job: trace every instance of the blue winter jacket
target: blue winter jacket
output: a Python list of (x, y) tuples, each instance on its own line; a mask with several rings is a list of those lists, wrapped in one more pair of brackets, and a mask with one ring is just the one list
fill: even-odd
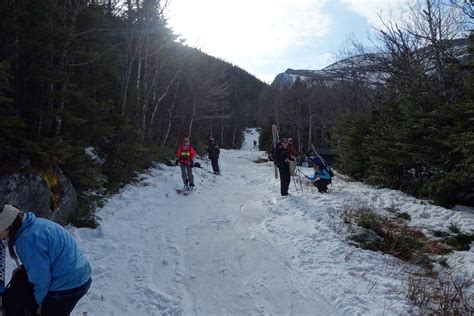
[(37, 305), (42, 303), (48, 291), (58, 291), (76, 288), (88, 281), (91, 276), (91, 268), (88, 262), (81, 253), (75, 241), (66, 229), (52, 221), (36, 217), (32, 212), (26, 212), (21, 226), (17, 234), (15, 243), (17, 253), (27, 272), (29, 281), (34, 285), (34, 294)]
[(313, 177), (311, 177), (307, 176), (308, 179), (312, 181), (314, 181), (319, 178), (322, 179), (330, 180), (331, 178), (330, 174), (328, 172), (325, 168), (323, 168), (319, 171), (315, 171)]

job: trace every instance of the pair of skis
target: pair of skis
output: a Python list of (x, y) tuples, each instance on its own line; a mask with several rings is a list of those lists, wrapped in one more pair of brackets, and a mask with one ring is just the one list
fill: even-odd
[(278, 129), (276, 125), (272, 125), (272, 154), (274, 162), (274, 166), (275, 178), (278, 179), (278, 169), (276, 164), (275, 157), (276, 147), (279, 141), (279, 138)]
[(182, 189), (176, 189), (176, 192), (181, 195), (186, 196), (190, 195), (193, 190), (192, 189), (188, 187), (187, 189), (186, 187)]

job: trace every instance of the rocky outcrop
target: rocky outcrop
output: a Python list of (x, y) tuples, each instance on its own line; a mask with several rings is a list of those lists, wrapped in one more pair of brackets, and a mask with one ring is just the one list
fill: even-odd
[[(326, 85), (344, 80), (349, 81), (354, 79), (367, 85), (373, 87), (384, 84), (389, 77), (386, 64), (390, 64), (390, 59), (389, 55), (378, 53), (369, 53), (346, 58), (338, 61), (320, 70), (294, 69), (288, 69), (283, 73), (278, 74), (270, 85), (275, 88), (292, 87), (298, 79), (303, 84), (310, 86), (318, 82), (320, 83), (324, 82)], [(461, 63), (466, 63), (469, 61), (468, 38), (460, 38), (443, 43), (449, 47), (450, 55)], [(427, 74), (434, 73), (434, 67), (433, 62), (428, 59), (426, 61)], [(419, 50), (421, 56), (432, 56), (429, 52), (432, 48), (428, 46)]]
[(50, 211), (50, 207), (51, 193), (45, 180), (37, 173), (31, 170), (26, 172), (12, 174), (4, 176), (0, 176), (0, 205), (6, 204), (10, 204), (22, 210), (31, 211), (42, 217), (49, 217)]
[(59, 168), (55, 168), (55, 172), (58, 177), (58, 184), (60, 188), (60, 194), (58, 197), (56, 206), (50, 214), (50, 218), (55, 221), (64, 225), (68, 223), (70, 215), (76, 212), (78, 206), (77, 195), (75, 190), (73, 186), (69, 180), (62, 172)]
[(58, 167), (32, 168), (28, 160), (22, 160), (22, 164), (7, 174), (0, 175), (0, 205), (7, 204), (11, 204), (22, 210), (33, 212), (40, 217), (48, 218), (64, 225), (68, 223), (68, 219), (72, 213), (76, 212), (77, 206), (77, 196), (74, 188), (69, 180)]

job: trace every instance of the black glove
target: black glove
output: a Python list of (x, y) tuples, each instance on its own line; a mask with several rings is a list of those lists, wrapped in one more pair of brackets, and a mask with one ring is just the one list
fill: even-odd
[(179, 159), (176, 159), (175, 164), (176, 165), (180, 164), (179, 163)]

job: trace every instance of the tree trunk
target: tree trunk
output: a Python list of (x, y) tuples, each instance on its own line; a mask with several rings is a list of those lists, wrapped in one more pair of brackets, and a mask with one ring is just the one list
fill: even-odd
[[(131, 38), (130, 38), (128, 39), (127, 40), (127, 60), (126, 67), (123, 80), (122, 80), (120, 97), (119, 106), (120, 115), (125, 117), (127, 100), (128, 88), (130, 80), (131, 73), (131, 69), (133, 65), (133, 61), (134, 57), (130, 55), (133, 54), (130, 52), (132, 44), (131, 42)], [(131, 33), (129, 36), (132, 37)]]
[(220, 142), (222, 146), (224, 143), (224, 114), (221, 118), (221, 137)]
[(149, 99), (150, 95), (150, 91), (153, 91), (154, 97), (155, 100), (156, 96), (156, 79), (158, 74), (158, 70), (156, 70), (153, 76), (153, 77), (150, 89), (148, 89), (148, 85), (147, 81), (145, 81), (144, 86), (144, 92), (145, 94), (142, 107), (142, 116), (141, 121), (140, 136), (140, 140), (141, 144), (143, 142), (145, 138), (146, 124), (146, 118), (148, 110)]
[(139, 40), (138, 46), (139, 44), (138, 54), (138, 58), (137, 77), (136, 89), (137, 93), (137, 106), (141, 105), (140, 104), (140, 99), (141, 95), (140, 91), (141, 77), (142, 59), (142, 41)]
[[(148, 139), (151, 140), (152, 129), (154, 122), (155, 117), (158, 109), (158, 107), (161, 102), (167, 95), (171, 87), (174, 82), (178, 77), (182, 70), (178, 70), (175, 74), (171, 81), (168, 84), (164, 92), (158, 99), (155, 103), (154, 109), (153, 109), (149, 124), (149, 126)], [(158, 72), (160, 71), (164, 64), (162, 63)]]
[(236, 122), (234, 121), (233, 133), (232, 142), (232, 147), (236, 146), (235, 145), (236, 139), (236, 135), (237, 131)]
[(125, 116), (126, 110), (127, 98), (130, 79), (132, 68), (136, 55), (137, 49), (134, 50), (132, 45), (133, 39), (133, 19), (132, 14), (133, 10), (131, 0), (127, 0), (128, 14), (128, 30), (126, 40), (126, 67), (124, 72), (124, 76), (122, 80), (121, 86), (121, 90), (119, 102), (119, 111), (121, 116)]
[(178, 81), (174, 96), (173, 101), (169, 110), (168, 111), (168, 125), (166, 133), (164, 138), (162, 142), (162, 145), (165, 145), (169, 135), (172, 125), (172, 117), (174, 109), (176, 102), (177, 96), (181, 82), (182, 81)]
[(188, 137), (192, 136), (191, 135), (193, 124), (193, 122), (196, 110), (196, 104), (193, 100), (192, 110), (192, 114), (189, 125), (188, 132)]
[[(309, 112), (308, 110), (309, 114), (308, 117), (309, 121), (308, 130), (308, 142), (307, 149), (309, 150), (310, 147), (312, 142), (312, 106), (310, 101), (308, 104)], [(301, 147), (300, 150), (302, 149)]]
[[(68, 67), (68, 60), (69, 48), (71, 41), (72, 36), (69, 36), (67, 41), (63, 44), (62, 49), (59, 65), (59, 69), (65, 76), (64, 80), (60, 83), (60, 87), (59, 91), (60, 95), (60, 100), (58, 106), (56, 110), (55, 121), (54, 136), (57, 137), (60, 135), (63, 121), (62, 116), (64, 112), (66, 99), (67, 85), (69, 80)], [(69, 35), (76, 34), (76, 23), (79, 12), (80, 0), (68, 0), (70, 1), (65, 1), (63, 9), (63, 16), (64, 22), (67, 26)]]

